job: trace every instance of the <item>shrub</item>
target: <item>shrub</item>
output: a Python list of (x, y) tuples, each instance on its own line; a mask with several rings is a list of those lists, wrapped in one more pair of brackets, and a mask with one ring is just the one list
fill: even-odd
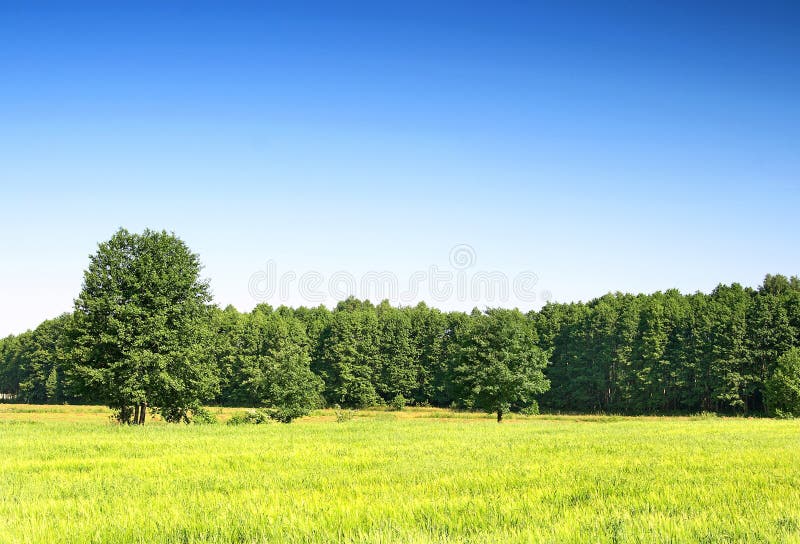
[(407, 401), (402, 394), (398, 394), (391, 400), (390, 405), (390, 409), (397, 411), (401, 411), (406, 407)]
[(227, 425), (258, 424), (267, 424), (273, 421), (268, 412), (264, 410), (254, 409), (256, 410), (249, 410), (235, 414), (228, 420)]
[(354, 415), (354, 411), (349, 409), (342, 409), (338, 404), (334, 406), (334, 410), (336, 418), (336, 423), (341, 423), (346, 422), (352, 420)]
[(242, 413), (236, 413), (228, 420), (226, 424), (234, 426), (243, 424), (248, 423), (246, 416), (246, 414)]
[(204, 425), (211, 424), (217, 424), (218, 422), (216, 415), (209, 410), (203, 407), (199, 407), (192, 410), (191, 421), (194, 424)]
[(305, 416), (310, 412), (307, 408), (293, 407), (283, 407), (271, 408), (265, 411), (271, 419), (285, 424), (291, 423), (294, 419)]

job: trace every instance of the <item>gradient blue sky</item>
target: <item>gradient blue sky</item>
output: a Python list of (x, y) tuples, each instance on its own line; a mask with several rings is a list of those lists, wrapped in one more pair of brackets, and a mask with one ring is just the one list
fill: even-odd
[[(71, 308), (90, 254), (119, 227), (173, 230), (201, 255), (218, 304), (248, 309), (256, 303), (248, 291), (249, 278), (272, 258), (280, 271), (349, 271), (356, 277), (370, 270), (390, 270), (402, 279), (433, 264), (446, 269), (451, 246), (470, 243), (478, 257), (474, 270), (535, 271), (542, 291), (560, 302), (592, 298), (609, 291), (710, 290), (719, 282), (757, 285), (765, 273), (799, 274), (800, 123), (800, 4), (767, 2), (344, 2), (8, 2), (0, 0), (0, 254), (0, 335), (20, 332)], [(470, 308), (481, 300), (436, 303), (443, 308)]]

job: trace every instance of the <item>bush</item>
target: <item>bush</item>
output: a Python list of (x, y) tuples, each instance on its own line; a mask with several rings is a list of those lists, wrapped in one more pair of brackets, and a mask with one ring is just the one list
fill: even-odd
[(214, 414), (209, 410), (203, 407), (199, 407), (192, 410), (191, 421), (194, 424), (204, 425), (213, 424), (217, 424), (218, 420), (215, 414)]
[(354, 411), (349, 409), (342, 409), (338, 404), (334, 406), (334, 410), (336, 418), (336, 423), (341, 423), (346, 422), (352, 420), (354, 415)]
[(390, 408), (395, 411), (401, 411), (406, 407), (407, 401), (402, 394), (399, 394), (394, 397), (390, 403)]
[(248, 423), (246, 416), (246, 414), (242, 413), (236, 413), (228, 420), (226, 424), (234, 426)]
[(291, 423), (294, 419), (308, 415), (309, 411), (308, 409), (297, 407), (279, 407), (277, 408), (271, 408), (266, 411), (270, 418), (281, 423)]
[(227, 425), (258, 424), (267, 424), (272, 422), (273, 420), (268, 412), (264, 410), (248, 410), (244, 412), (240, 412), (235, 414), (228, 420)]

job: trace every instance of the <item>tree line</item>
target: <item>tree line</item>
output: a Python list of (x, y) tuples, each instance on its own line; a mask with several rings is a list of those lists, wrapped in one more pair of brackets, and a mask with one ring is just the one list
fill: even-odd
[(73, 312), (45, 322), (32, 331), (0, 340), (0, 391), (26, 403), (104, 403), (115, 409), (121, 422), (143, 424), (147, 411), (155, 411), (169, 421), (189, 421), (202, 404), (268, 407), (283, 422), (322, 406), (360, 407), (413, 404), (485, 410), (497, 414), (498, 422), (508, 411), (577, 413), (686, 414), (707, 411), (734, 414), (800, 415), (800, 279), (769, 275), (758, 289), (722, 284), (711, 292), (685, 295), (673, 290), (646, 295), (610, 294), (586, 303), (552, 304), (526, 314), (510, 309), (447, 313), (421, 303), (410, 308), (350, 298), (332, 309), (259, 305), (250, 312), (213, 306), (207, 284), (200, 279), (200, 260), (176, 236), (163, 232), (130, 233), (121, 229), (92, 256)]

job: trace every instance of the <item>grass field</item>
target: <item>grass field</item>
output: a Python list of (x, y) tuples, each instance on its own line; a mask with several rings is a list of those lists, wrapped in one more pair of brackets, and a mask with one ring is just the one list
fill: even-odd
[(490, 416), (425, 409), (390, 412), (364, 412), (351, 421), (336, 424), (332, 413), (324, 411), (290, 425), (238, 426), (174, 426), (156, 423), (141, 428), (112, 425), (105, 408), (89, 407), (0, 405), (0, 543), (67, 543), (450, 542), (800, 542), (800, 421), (706, 418), (516, 417), (498, 426)]

